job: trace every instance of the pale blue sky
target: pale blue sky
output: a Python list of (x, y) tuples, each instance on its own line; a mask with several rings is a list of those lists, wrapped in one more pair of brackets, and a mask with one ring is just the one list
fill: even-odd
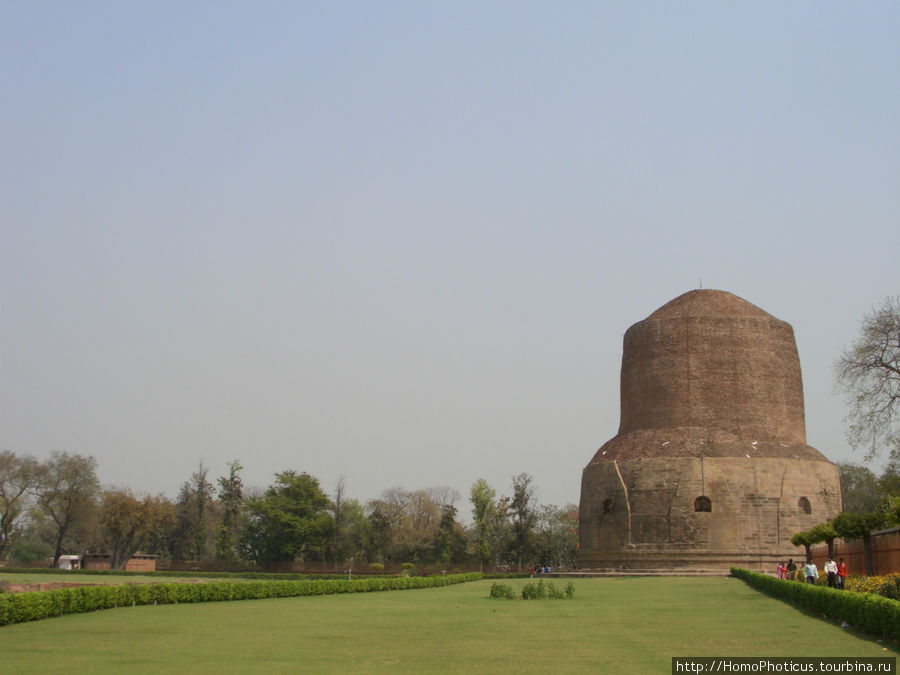
[(532, 473), (545, 503), (578, 502), (581, 469), (619, 426), (618, 380), (623, 332), (670, 299), (699, 285), (731, 291), (794, 326), (803, 369), (809, 442), (835, 461), (852, 457), (844, 439), (844, 401), (833, 392), (831, 362), (856, 335), (860, 317), (887, 295), (900, 293), (900, 5), (896, 2), (597, 2), (41, 3), (0, 1), (0, 446), (42, 457), (63, 449), (97, 456), (102, 482), (173, 495), (202, 459), (216, 476), (239, 458), (248, 484), (266, 486), (276, 471), (292, 468), (313, 473), (328, 492), (343, 474), (350, 495), (365, 500), (395, 485), (413, 489), (447, 484), (463, 493), (481, 476), (506, 493), (513, 473)]

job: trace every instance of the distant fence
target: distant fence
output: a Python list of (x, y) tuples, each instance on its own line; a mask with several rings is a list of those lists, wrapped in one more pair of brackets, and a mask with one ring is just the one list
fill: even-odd
[[(873, 562), (874, 574), (882, 575), (900, 571), (900, 526), (873, 533), (872, 538)], [(863, 540), (845, 541), (837, 538), (834, 542), (834, 560), (843, 558), (850, 574), (865, 574), (865, 560)], [(823, 543), (811, 547), (812, 557), (817, 566), (821, 570), (826, 562), (828, 554), (827, 544)]]

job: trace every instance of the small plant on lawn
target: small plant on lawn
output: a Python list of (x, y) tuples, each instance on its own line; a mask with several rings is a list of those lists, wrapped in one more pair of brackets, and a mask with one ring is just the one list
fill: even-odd
[(416, 569), (414, 563), (406, 562), (401, 564), (402, 576), (405, 577), (411, 577), (416, 575)]
[(545, 590), (543, 584), (543, 580), (539, 584), (529, 583), (523, 586), (521, 593), (523, 599), (527, 600), (532, 599), (542, 599), (545, 595)]
[(491, 585), (490, 594), (490, 598), (495, 599), (515, 599), (515, 595), (512, 587), (509, 584), (495, 583)]
[(574, 584), (570, 582), (564, 591), (560, 590), (551, 582), (546, 583), (541, 579), (538, 584), (529, 583), (524, 586), (522, 590), (522, 598), (527, 600), (530, 599), (556, 599), (571, 598), (574, 593)]

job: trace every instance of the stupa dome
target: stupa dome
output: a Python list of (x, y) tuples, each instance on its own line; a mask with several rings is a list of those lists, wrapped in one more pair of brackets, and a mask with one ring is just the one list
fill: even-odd
[(629, 328), (624, 335), (620, 388), (621, 414), (618, 434), (598, 449), (582, 476), (580, 561), (589, 565), (626, 560), (631, 564), (663, 559), (689, 565), (712, 559), (729, 563), (795, 554), (789, 538), (795, 533), (831, 518), (841, 510), (840, 491), (836, 467), (806, 442), (802, 377), (792, 326), (731, 293), (718, 290), (694, 290), (675, 298)]

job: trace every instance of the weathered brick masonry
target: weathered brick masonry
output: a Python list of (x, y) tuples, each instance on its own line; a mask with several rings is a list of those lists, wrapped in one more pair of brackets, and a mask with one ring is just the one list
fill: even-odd
[(621, 420), (618, 434), (600, 448), (583, 472), (580, 511), (580, 568), (724, 567), (735, 564), (755, 569), (773, 569), (778, 560), (797, 556), (790, 536), (835, 516), (842, 509), (837, 467), (806, 443), (802, 379), (792, 327), (731, 293), (699, 289), (676, 298), (625, 332), (621, 377)]

